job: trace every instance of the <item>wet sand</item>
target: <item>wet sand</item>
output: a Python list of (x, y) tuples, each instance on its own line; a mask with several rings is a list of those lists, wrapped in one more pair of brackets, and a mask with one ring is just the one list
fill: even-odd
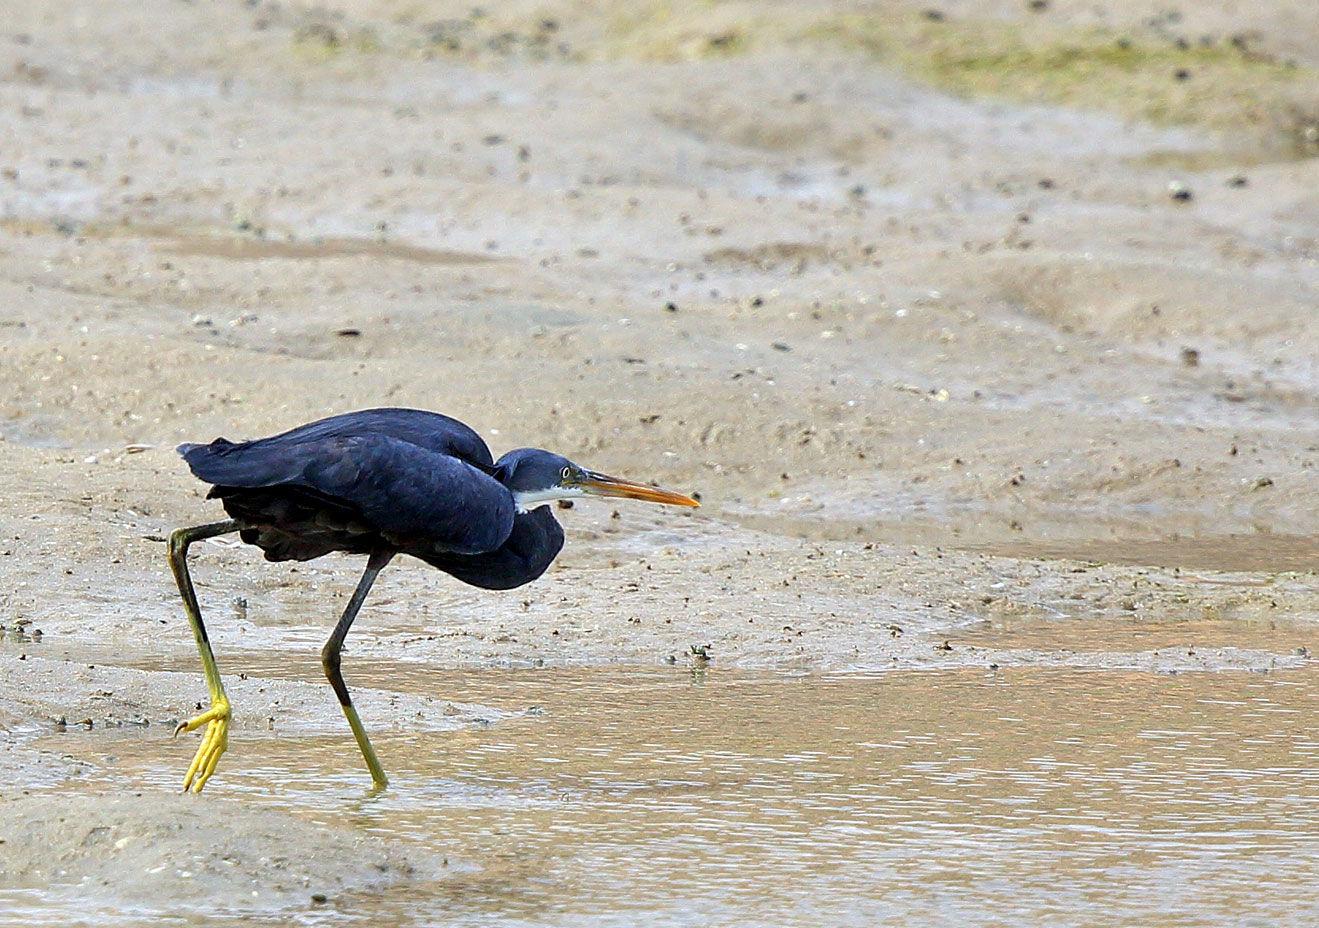
[[(967, 924), (1220, 923), (1235, 913), (1271, 924), (1310, 924), (1313, 687), (1319, 307), (1318, 20), (1293, 4), (1202, 4), (1177, 16), (1134, 0), (1100, 6), (739, 4), (408, 9), (366, 0), (328, 9), (259, 3), (186, 6), (154, 1), (128, 8), (16, 2), (0, 31), (0, 568), (0, 902), (31, 924), (193, 924), (206, 916), (422, 924), (450, 912), (456, 924)], [(237, 717), (230, 751), (202, 797), (176, 796), (194, 744), (168, 734), (206, 695), (163, 551), (170, 529), (220, 517), (172, 450), (179, 441), (258, 437), (322, 415), (382, 404), (437, 409), (471, 422), (495, 450), (542, 445), (598, 469), (701, 494), (698, 512), (584, 503), (558, 513), (570, 540), (546, 578), (508, 594), (479, 593), (412, 562), (389, 567), (349, 638), (344, 672), (395, 782), (376, 800), (316, 657), (362, 566), (347, 557), (279, 566), (223, 539), (195, 547), (193, 573)]]

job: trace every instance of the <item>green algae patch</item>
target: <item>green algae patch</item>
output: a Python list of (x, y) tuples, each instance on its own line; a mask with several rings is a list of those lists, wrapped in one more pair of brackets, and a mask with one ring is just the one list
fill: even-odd
[(603, 18), (604, 28), (575, 33), (579, 57), (588, 60), (689, 61), (761, 52), (818, 53), (858, 52), (927, 84), (961, 96), (1097, 110), (1166, 125), (1185, 125), (1241, 134), (1243, 142), (1303, 155), (1319, 154), (1319, 72), (1256, 50), (1251, 39), (1235, 34), (1190, 41), (1149, 25), (1132, 32), (1058, 25), (1039, 19), (1017, 22), (952, 19), (926, 11), (878, 14), (803, 4), (759, 4), (699, 0), (689, 3), (662, 2), (634, 4)]
[(650, 60), (660, 62), (688, 61), (735, 56), (771, 46), (785, 39), (785, 23), (772, 17), (757, 18), (741, 3), (721, 3), (702, 0), (698, 4), (677, 6), (669, 3), (638, 4), (626, 6), (610, 19), (599, 46), (593, 48), (588, 44), (583, 51), (588, 58)]
[(1187, 124), (1219, 129), (1303, 130), (1303, 125), (1319, 117), (1319, 112), (1304, 112), (1302, 88), (1316, 85), (1314, 72), (1251, 54), (1228, 42), (1188, 45), (1153, 37), (1134, 38), (1099, 30), (1028, 36), (1012, 28), (975, 23), (953, 27), (929, 25), (915, 42), (903, 43), (897, 55), (901, 66), (919, 78), (953, 93), (1101, 110), (1164, 124)]
[(1228, 35), (1192, 42), (1149, 27), (1133, 33), (1055, 25), (1037, 19), (1023, 23), (951, 19), (916, 11), (882, 16), (793, 5), (752, 6), (745, 3), (704, 0), (691, 4), (658, 3), (634, 5), (612, 18), (598, 41), (579, 48), (585, 58), (685, 61), (761, 51), (803, 50), (859, 51), (922, 82), (961, 96), (1097, 110), (1166, 125), (1186, 125), (1242, 134), (1241, 140), (1301, 156), (1319, 154), (1319, 72), (1257, 51), (1245, 37)]
[(1319, 71), (1259, 51), (1249, 36), (1228, 34), (1191, 40), (1150, 24), (1128, 31), (1057, 24), (1039, 16), (1016, 22), (951, 18), (933, 11), (859, 12), (824, 4), (756, 3), (749, 0), (666, 0), (621, 4), (586, 0), (566, 5), (475, 8), (459, 18), (433, 19), (418, 11), (369, 22), (313, 10), (290, 21), (292, 44), (304, 61), (328, 62), (347, 56), (444, 57), (485, 65), (510, 60), (576, 62), (649, 61), (660, 63), (695, 62), (759, 54), (810, 56), (858, 53), (924, 83), (960, 96), (1096, 110), (1166, 125), (1186, 125), (1239, 135), (1242, 143), (1302, 156), (1319, 154)]

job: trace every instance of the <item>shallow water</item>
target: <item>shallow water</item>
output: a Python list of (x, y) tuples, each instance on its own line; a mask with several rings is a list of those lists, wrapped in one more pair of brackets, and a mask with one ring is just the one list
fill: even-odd
[[(290, 916), (304, 924), (562, 926), (801, 925), (1313, 925), (1319, 920), (1312, 884), (1319, 858), (1319, 729), (1315, 728), (1316, 672), (1155, 675), (1131, 672), (1028, 669), (797, 677), (619, 667), (451, 673), (397, 663), (354, 662), (347, 672), (351, 679), (532, 713), (484, 729), (442, 734), (377, 731), (375, 743), (393, 782), (380, 797), (366, 798), (367, 777), (350, 739), (238, 731), (209, 793), (239, 795), (317, 820), (347, 819), (364, 830), (430, 847), (477, 868), (446, 881), (378, 896), (340, 897)], [(80, 785), (85, 790), (175, 789), (192, 750), (157, 730), (65, 734), (105, 740), (105, 767)], [(6, 901), (31, 924), (133, 924), (144, 915), (91, 911), (12, 893)], [(185, 924), (198, 918), (176, 909), (154, 915), (152, 924)]]
[(957, 629), (946, 636), (953, 646), (965, 645), (999, 649), (1026, 649), (1038, 651), (1064, 651), (1076, 654), (1099, 654), (1117, 652), (1152, 652), (1156, 654), (1212, 654), (1225, 648), (1258, 649), (1281, 655), (1307, 656), (1319, 652), (1319, 630), (1313, 623), (1286, 617), (1268, 620), (1195, 615), (1174, 621), (1140, 615), (1133, 611), (1110, 615), (1093, 615), (1085, 618), (1060, 612), (1050, 618), (1037, 615), (996, 617)]

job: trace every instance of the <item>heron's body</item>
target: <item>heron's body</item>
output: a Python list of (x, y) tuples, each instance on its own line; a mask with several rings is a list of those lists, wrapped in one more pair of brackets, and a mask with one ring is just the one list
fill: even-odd
[(207, 734), (184, 784), (200, 791), (223, 751), (229, 712), (186, 569), (186, 549), (192, 541), (236, 530), (244, 542), (260, 547), (269, 561), (308, 560), (333, 552), (369, 555), (367, 571), (322, 655), (326, 670), (378, 786), (385, 781), (339, 673), (339, 648), (378, 571), (398, 553), (415, 557), (471, 585), (488, 589), (512, 589), (539, 578), (562, 548), (565, 534), (548, 507), (525, 509), (531, 502), (582, 495), (624, 496), (677, 505), (697, 505), (688, 497), (588, 471), (559, 456), (539, 449), (517, 449), (495, 461), (477, 432), (454, 418), (420, 410), (388, 408), (359, 411), (320, 420), (271, 437), (236, 444), (221, 438), (207, 444), (184, 444), (178, 448), (196, 477), (212, 485), (208, 498), (219, 498), (231, 520), (174, 532), (169, 555), (197, 640), (212, 697), (212, 709), (180, 726), (180, 732), (207, 725)]
[(196, 477), (214, 485), (207, 496), (220, 499), (227, 513), (238, 523), (241, 540), (261, 548), (269, 561), (308, 560), (335, 551), (364, 555), (383, 548), (417, 557), (471, 585), (491, 589), (511, 589), (539, 578), (561, 549), (565, 536), (548, 508), (518, 513), (513, 492), (498, 479), (503, 472), (478, 434), (460, 421), (437, 413), (407, 409), (375, 409), (332, 417), (268, 438), (238, 444), (219, 439), (206, 445), (184, 444), (179, 450)]

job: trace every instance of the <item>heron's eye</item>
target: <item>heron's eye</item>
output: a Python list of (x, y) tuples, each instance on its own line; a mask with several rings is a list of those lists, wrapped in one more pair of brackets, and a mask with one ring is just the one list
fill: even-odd
[(563, 481), (569, 481), (572, 472), (570, 467), (565, 466), (560, 472), (560, 476)]

